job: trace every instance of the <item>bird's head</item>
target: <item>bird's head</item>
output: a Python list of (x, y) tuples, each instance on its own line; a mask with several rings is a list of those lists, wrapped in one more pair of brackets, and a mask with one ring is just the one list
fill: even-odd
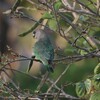
[(33, 32), (33, 37), (34, 37), (38, 40), (46, 37), (46, 33), (41, 29), (39, 29)]

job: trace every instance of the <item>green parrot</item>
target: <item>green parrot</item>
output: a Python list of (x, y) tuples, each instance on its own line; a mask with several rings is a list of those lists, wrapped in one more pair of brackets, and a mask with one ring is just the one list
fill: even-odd
[(33, 57), (32, 55), (33, 60), (31, 60), (29, 65), (28, 72), (30, 70), (33, 63), (34, 59), (39, 60), (44, 66), (47, 70), (49, 72), (54, 72), (53, 69), (52, 64), (54, 57), (54, 49), (52, 44), (50, 40), (50, 38), (47, 33), (43, 32), (45, 31), (41, 29), (38, 30), (33, 32), (33, 36), (34, 36), (36, 40), (35, 44), (33, 48)]

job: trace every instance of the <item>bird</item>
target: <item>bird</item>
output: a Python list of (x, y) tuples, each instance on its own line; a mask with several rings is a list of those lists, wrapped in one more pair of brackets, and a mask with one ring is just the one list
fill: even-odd
[(43, 29), (39, 29), (33, 32), (33, 37), (35, 37), (36, 41), (33, 48), (33, 52), (32, 59), (29, 64), (28, 71), (29, 72), (32, 66), (34, 59), (35, 59), (41, 62), (44, 66), (48, 72), (54, 72), (54, 70), (52, 64), (54, 57), (54, 50), (53, 45), (50, 39), (50, 35), (49, 37), (48, 33), (46, 33)]

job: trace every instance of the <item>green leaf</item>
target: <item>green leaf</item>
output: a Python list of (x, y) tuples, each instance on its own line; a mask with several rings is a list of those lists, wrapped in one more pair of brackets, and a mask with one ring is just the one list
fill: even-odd
[(94, 75), (92, 82), (93, 85), (95, 89), (100, 90), (100, 74), (95, 74), (97, 75)]
[(100, 100), (100, 92), (96, 92), (92, 94), (91, 95), (89, 100)]
[(92, 86), (91, 81), (90, 79), (86, 79), (85, 83), (84, 81), (86, 89), (88, 95), (90, 93), (91, 89)]
[(55, 3), (54, 7), (57, 12), (62, 6), (62, 3), (63, 2), (59, 1)]
[(25, 32), (22, 33), (17, 36), (22, 37), (23, 37), (27, 35), (37, 28), (38, 27), (40, 23), (42, 23), (44, 19), (42, 18), (40, 18), (39, 21), (36, 22), (30, 29)]
[(83, 55), (84, 55), (88, 53), (83, 50), (82, 51), (81, 49), (80, 54)]
[(81, 97), (85, 97), (86, 93), (86, 88), (84, 82), (78, 82), (80, 83), (76, 83), (76, 92), (77, 96), (83, 98)]
[(55, 19), (50, 19), (48, 22), (49, 28), (55, 31), (57, 30), (57, 23)]
[(42, 17), (44, 19), (49, 19), (53, 18), (53, 15), (48, 12), (45, 12)]
[(100, 74), (100, 63), (95, 67), (94, 72), (94, 74)]

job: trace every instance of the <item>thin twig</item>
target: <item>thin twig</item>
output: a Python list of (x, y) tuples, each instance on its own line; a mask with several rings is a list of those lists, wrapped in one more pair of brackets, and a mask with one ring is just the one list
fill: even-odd
[(44, 84), (49, 76), (50, 73), (48, 72), (46, 72), (42, 79), (41, 80), (41, 81), (36, 90), (36, 93), (39, 93)]
[[(49, 93), (50, 91), (54, 86), (54, 85), (58, 83), (58, 82), (67, 71), (69, 69), (70, 65), (68, 65), (60, 75), (57, 79), (48, 89), (46, 93)], [(45, 100), (46, 100), (47, 96), (47, 94), (44, 99)]]

